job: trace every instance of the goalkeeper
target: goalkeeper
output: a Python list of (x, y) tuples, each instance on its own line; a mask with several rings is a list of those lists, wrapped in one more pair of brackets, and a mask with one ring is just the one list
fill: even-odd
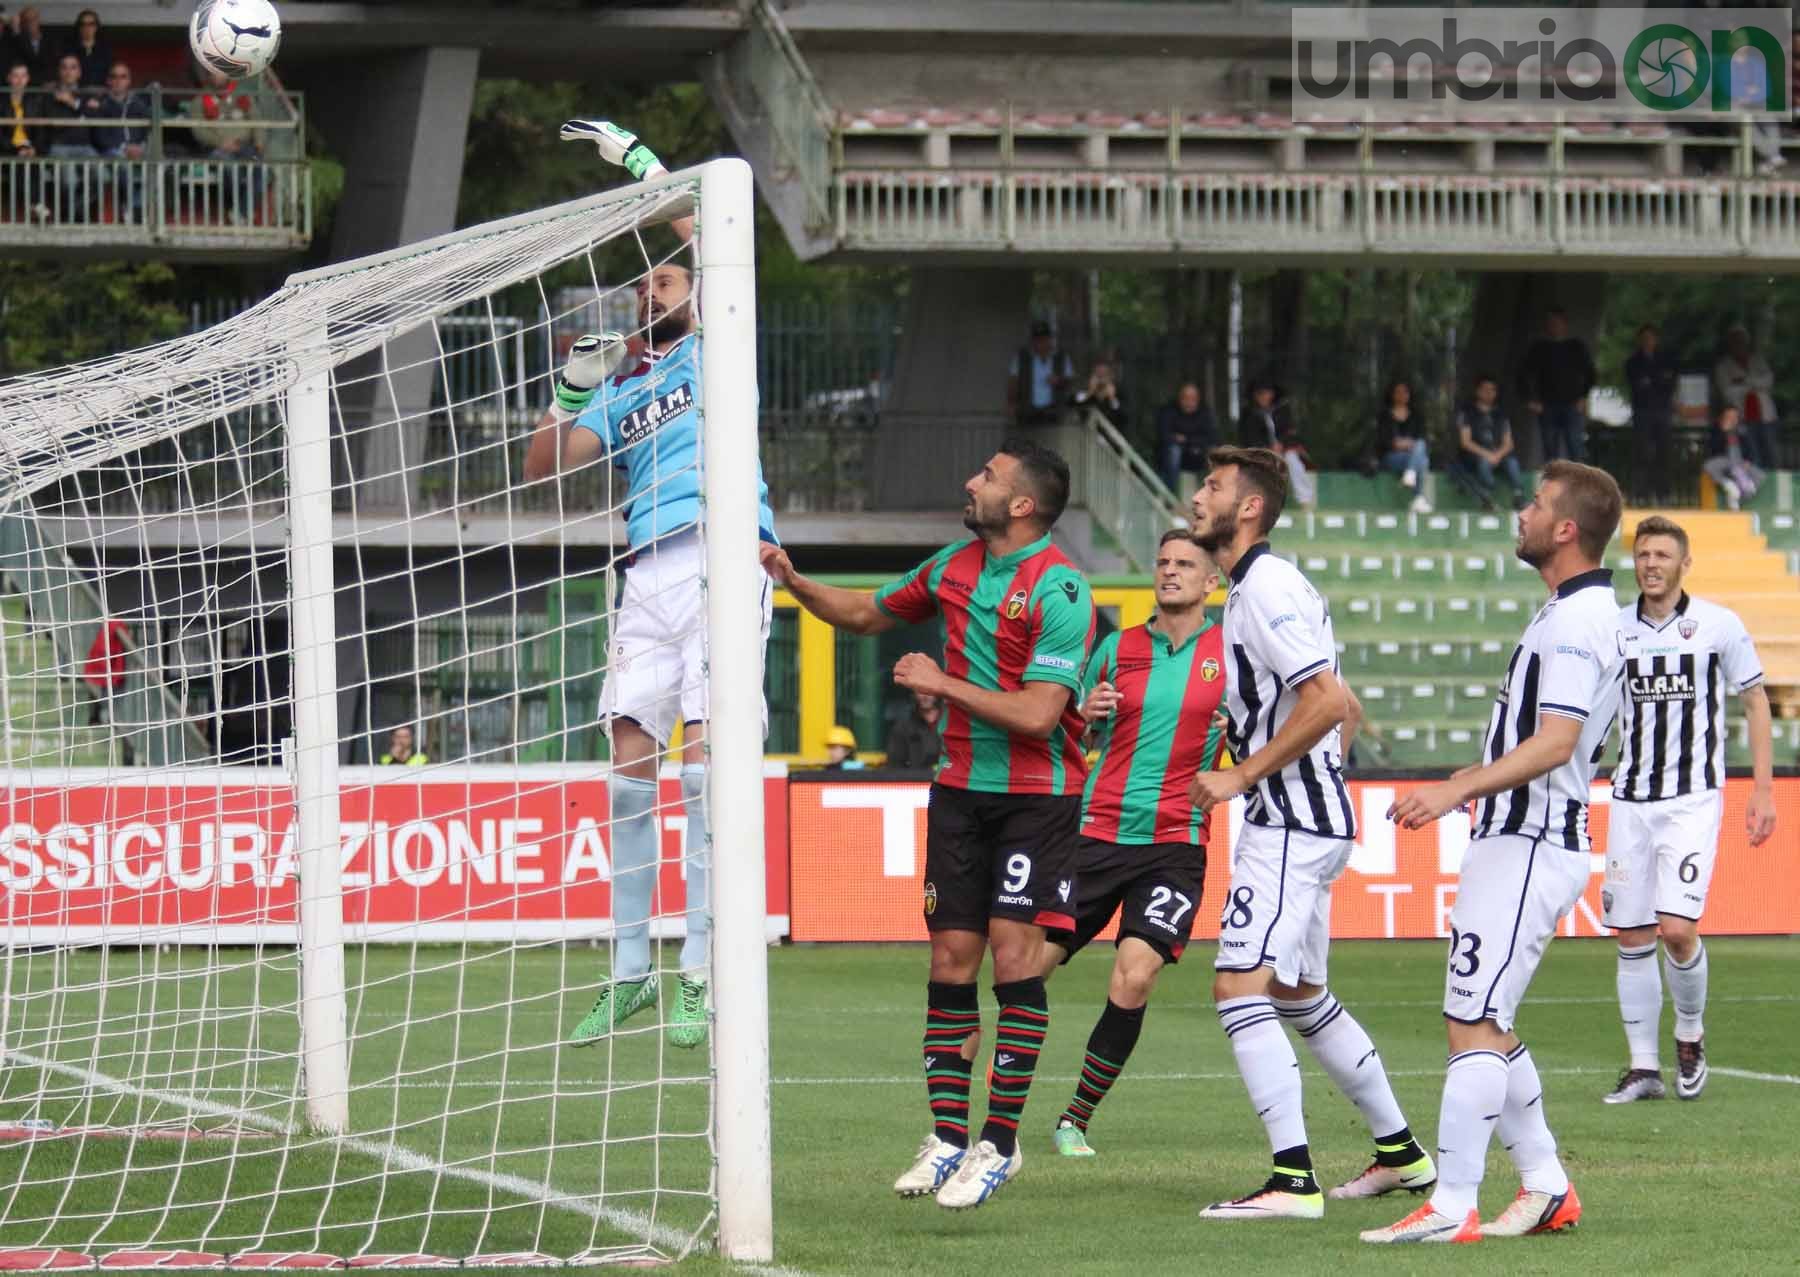
[[(637, 287), (638, 332), (644, 342), (642, 354), (628, 362), (625, 338), (617, 332), (579, 337), (555, 386), (555, 402), (538, 422), (524, 464), (525, 479), (532, 483), (607, 458), (624, 475), (628, 553), (600, 705), (610, 742), (609, 793), (612, 821), (615, 952), (611, 978), (570, 1036), (571, 1046), (588, 1046), (659, 1000), (659, 982), (652, 970), (648, 925), (661, 856), (656, 816), (658, 767), (678, 720), (683, 724), (681, 787), (686, 817), (686, 933), (667, 1038), (673, 1046), (693, 1049), (705, 1041), (708, 972), (710, 839), (705, 802), (705, 610), (702, 589), (704, 553), (700, 520), (701, 345), (692, 270), (670, 260), (652, 267)], [(562, 126), (563, 140), (595, 142), (604, 158), (641, 180), (664, 175), (662, 164), (632, 134), (608, 122), (574, 120)], [(770, 627), (771, 590), (765, 580), (758, 622), (765, 647)], [(765, 487), (760, 508), (761, 538), (775, 542)], [(692, 235), (691, 217), (673, 223), (684, 242)]]

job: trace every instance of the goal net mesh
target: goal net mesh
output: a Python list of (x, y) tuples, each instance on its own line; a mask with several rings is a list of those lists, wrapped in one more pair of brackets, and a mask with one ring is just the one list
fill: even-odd
[[(0, 759), (7, 772), (0, 817), (0, 1251), (41, 1251), (44, 1264), (225, 1259), (247, 1266), (345, 1261), (522, 1263), (675, 1257), (710, 1239), (715, 1219), (711, 1052), (670, 1043), (688, 866), (706, 851), (688, 824), (673, 752), (657, 790), (652, 982), (662, 999), (581, 1049), (568, 1040), (607, 980), (615, 955), (606, 736), (596, 718), (613, 622), (626, 488), (611, 459), (528, 484), (522, 461), (572, 337), (617, 328), (642, 349), (635, 289), (661, 263), (692, 258), (668, 222), (697, 208), (698, 177), (615, 192), (294, 279), (262, 304), (206, 332), (132, 353), (0, 383)], [(322, 617), (334, 624), (337, 798), (348, 1127), (324, 1130), (315, 1115), (322, 1078), (308, 1077), (306, 963), (299, 918), (306, 850), (296, 822), (296, 634)], [(295, 582), (289, 395), (309, 379), (329, 389), (331, 596)]]

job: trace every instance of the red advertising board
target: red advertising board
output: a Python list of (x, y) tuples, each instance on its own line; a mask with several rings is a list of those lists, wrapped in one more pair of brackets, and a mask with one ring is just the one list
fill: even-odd
[[(927, 785), (921, 782), (809, 783), (798, 773), (789, 788), (791, 808), (792, 938), (798, 941), (925, 939), (922, 902)], [(1361, 835), (1348, 869), (1333, 891), (1332, 933), (1339, 938), (1446, 938), (1458, 867), (1468, 840), (1469, 818), (1459, 811), (1420, 831), (1400, 831), (1384, 815), (1394, 799), (1426, 781), (1351, 781)], [(1749, 780), (1731, 780), (1727, 787), (1720, 856), (1705, 913), (1710, 933), (1800, 933), (1800, 859), (1793, 850), (1800, 839), (1800, 777), (1776, 780), (1779, 823), (1774, 841), (1752, 851), (1744, 833)], [(1215, 939), (1230, 868), (1224, 849), (1231, 845), (1243, 804), (1234, 802), (1223, 838), (1217, 820), (1195, 939)], [(1564, 935), (1604, 935), (1599, 899), (1604, 859), (1595, 853), (1588, 893), (1563, 923)], [(1590, 821), (1598, 849), (1605, 847), (1611, 791), (1596, 785)]]
[[(226, 769), (158, 775), (152, 783), (98, 771), (17, 776), (0, 797), (0, 932), (12, 943), (94, 940), (202, 939), (223, 943), (289, 940), (297, 922), (298, 862), (292, 793), (284, 774), (275, 770)], [(347, 935), (355, 940), (592, 938), (610, 932), (611, 835), (604, 772), (593, 766), (344, 768), (340, 775), (340, 868)], [(682, 841), (686, 823), (676, 771), (662, 776), (659, 813), (663, 855), (653, 932), (679, 936), (685, 899)], [(786, 768), (775, 762), (765, 766), (765, 827), (770, 934), (785, 935), (788, 908)]]

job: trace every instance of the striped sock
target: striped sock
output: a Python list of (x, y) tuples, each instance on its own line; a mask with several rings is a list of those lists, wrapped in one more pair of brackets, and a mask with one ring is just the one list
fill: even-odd
[(968, 1145), (969, 1102), (974, 1062), (961, 1054), (966, 1040), (981, 1028), (977, 985), (930, 982), (923, 1049), (929, 1101), (937, 1138), (963, 1149)]
[(1016, 1134), (1050, 1019), (1043, 979), (1035, 977), (993, 986), (999, 1005), (995, 1049), (989, 1075), (988, 1115), (979, 1138), (991, 1142), (1000, 1153), (1009, 1157), (1016, 1149)]
[(1110, 1090), (1133, 1050), (1141, 1029), (1145, 1007), (1124, 1009), (1109, 999), (1090, 1037), (1075, 1094), (1059, 1120), (1070, 1123), (1085, 1132), (1097, 1106)]

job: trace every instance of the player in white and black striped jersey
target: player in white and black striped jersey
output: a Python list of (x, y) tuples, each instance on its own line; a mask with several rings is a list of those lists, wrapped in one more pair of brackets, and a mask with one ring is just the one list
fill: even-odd
[(1349, 862), (1355, 819), (1340, 772), (1340, 728), (1359, 708), (1337, 674), (1337, 656), (1327, 604), (1293, 565), (1271, 553), (1265, 537), (1278, 518), (1287, 493), (1287, 470), (1271, 450), (1227, 448), (1211, 453), (1209, 474), (1194, 499), (1196, 539), (1230, 576), (1224, 623), (1229, 741), (1237, 766), (1196, 775), (1190, 793), (1201, 813), (1240, 794), (1248, 794), (1222, 920), (1214, 988), (1218, 1016), (1273, 1150), (1273, 1171), (1261, 1190), (1202, 1210), (1211, 1219), (1319, 1218), (1324, 1198), (1314, 1177), (1301, 1105), (1302, 1086), (1294, 1049), (1281, 1028), (1284, 1021), (1300, 1035), (1333, 1082), (1361, 1110), (1375, 1143), (1375, 1157), (1363, 1172), (1332, 1190), (1333, 1198), (1375, 1196), (1398, 1189), (1423, 1190), (1436, 1178), (1433, 1162), (1413, 1138), (1369, 1035), (1326, 988), (1331, 885)]
[[(1621, 499), (1616, 481), (1602, 471), (1568, 460), (1546, 465), (1533, 501), (1519, 512), (1518, 558), (1537, 569), (1551, 592), (1513, 652), (1486, 734), (1481, 763), (1402, 797), (1388, 814), (1406, 829), (1417, 829), (1477, 799), (1472, 839), (1461, 863), (1453, 912), (1444, 1009), (1450, 1052), (1438, 1127), (1439, 1182), (1429, 1202), (1389, 1227), (1362, 1232), (1368, 1242), (1460, 1242), (1565, 1229), (1579, 1220), (1582, 1205), (1560, 1162), (1544, 1116), (1543, 1089), (1530, 1054), (1513, 1031), (1515, 1013), (1561, 918), (1575, 906), (1590, 877), (1587, 810), (1593, 770), (1616, 711), (1625, 648), (1609, 570), (1600, 566), (1620, 519)], [(1521, 1177), (1521, 1191), (1496, 1219), (1480, 1224), (1477, 1208), (1488, 1144), (1496, 1128)]]
[(1605, 925), (1618, 930), (1617, 992), (1630, 1059), (1607, 1103), (1663, 1097), (1658, 1045), (1663, 989), (1655, 959), (1659, 934), (1676, 1017), (1677, 1095), (1697, 1099), (1707, 1080), (1703, 1033), (1708, 961), (1697, 931), (1714, 866), (1723, 811), (1727, 691), (1739, 696), (1749, 726), (1754, 780), (1745, 820), (1751, 846), (1766, 842), (1775, 829), (1771, 712), (1755, 647), (1740, 619), (1726, 608), (1688, 596), (1681, 584), (1692, 563), (1686, 531), (1657, 515), (1640, 521), (1633, 534), (1633, 559), (1640, 597), (1620, 614), (1625, 637), (1624, 689), (1619, 717), (1621, 756), (1615, 773), (1603, 899)]

